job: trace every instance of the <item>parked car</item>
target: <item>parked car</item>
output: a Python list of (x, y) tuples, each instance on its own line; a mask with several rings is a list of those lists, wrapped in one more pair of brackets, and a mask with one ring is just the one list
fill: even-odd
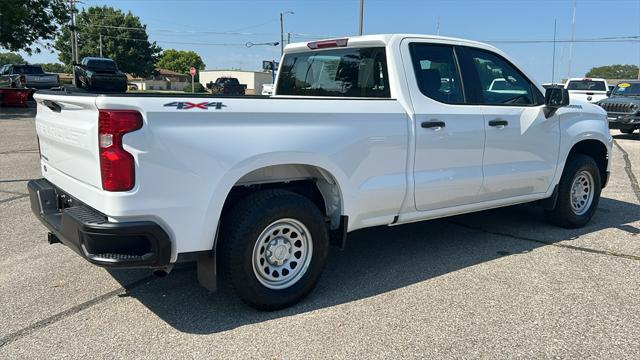
[(6, 64), (0, 68), (0, 87), (25, 88), (44, 89), (48, 89), (59, 86), (60, 83), (58, 74), (53, 74), (45, 73), (40, 65), (16, 64)]
[[(330, 243), (344, 248), (348, 232), (374, 226), (402, 224), (535, 201), (555, 224), (571, 229), (586, 225), (597, 210), (601, 190), (608, 182), (612, 141), (604, 109), (577, 98), (570, 101), (566, 88), (542, 89), (504, 53), (489, 45), (461, 39), (401, 34), (397, 35), (372, 35), (287, 45), (272, 98), (237, 98), (206, 95), (88, 94), (54, 91), (37, 93), (36, 129), (40, 141), (42, 178), (28, 183), (32, 210), (50, 231), (49, 242), (62, 242), (93, 264), (109, 267), (144, 267), (165, 275), (179, 262), (197, 261), (199, 282), (211, 291), (216, 288), (218, 274), (248, 305), (271, 311), (297, 303), (314, 288), (326, 263)], [(497, 93), (486, 91), (495, 78), (512, 78), (513, 91)]]
[(75, 75), (75, 79), (76, 87), (94, 91), (126, 92), (128, 87), (126, 74), (119, 70), (115, 61), (107, 58), (90, 57), (86, 57), (79, 63), (74, 63)]
[(273, 95), (274, 89), (274, 84), (263, 84), (262, 87), (261, 95), (269, 96)]
[(599, 104), (602, 108), (606, 110), (609, 122), (609, 128), (614, 129), (619, 129), (622, 133), (629, 134), (633, 133), (635, 129), (640, 129), (640, 81), (626, 81), (618, 84), (611, 93), (609, 98), (601, 100)]
[(245, 93), (247, 86), (246, 84), (240, 84), (237, 78), (229, 77), (221, 77), (217, 78), (215, 82), (209, 82), (205, 87), (210, 90), (212, 94), (233, 95), (245, 95)]
[(596, 103), (608, 97), (608, 85), (606, 79), (596, 78), (572, 78), (567, 81), (565, 85), (566, 88), (569, 92), (571, 97), (585, 100), (592, 103)]
[(133, 91), (137, 91), (139, 89), (137, 84), (129, 83), (128, 86), (128, 90)]

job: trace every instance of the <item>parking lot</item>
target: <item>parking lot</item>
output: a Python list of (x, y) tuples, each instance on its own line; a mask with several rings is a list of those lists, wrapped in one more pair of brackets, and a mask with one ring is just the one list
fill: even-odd
[(541, 209), (525, 205), (409, 225), (375, 228), (352, 233), (345, 251), (332, 249), (326, 271), (317, 289), (303, 302), (286, 310), (268, 313), (255, 311), (224, 290), (213, 294), (198, 286), (194, 267), (179, 267), (166, 278), (154, 278), (146, 271), (109, 271), (91, 265), (63, 246), (46, 244), (46, 230), (31, 213), (25, 182), (40, 175), (34, 125), (35, 110), (31, 109), (0, 109), (0, 336), (0, 359), (40, 358), (260, 358), (264, 359), (432, 357), (453, 358), (639, 358), (640, 350), (640, 135), (623, 135), (616, 131), (611, 179), (593, 221), (585, 228), (574, 230), (561, 229), (548, 224)]

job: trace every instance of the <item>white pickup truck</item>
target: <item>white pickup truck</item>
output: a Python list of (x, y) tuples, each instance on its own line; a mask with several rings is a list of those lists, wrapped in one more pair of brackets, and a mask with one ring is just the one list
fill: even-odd
[(588, 101), (592, 103), (596, 103), (607, 98), (610, 93), (608, 85), (606, 80), (601, 78), (572, 78), (566, 81), (565, 88), (570, 92), (570, 97)]
[[(343, 247), (348, 232), (372, 226), (395, 225), (529, 202), (538, 202), (561, 227), (581, 227), (592, 218), (609, 175), (609, 155), (612, 144), (604, 109), (584, 101), (569, 101), (566, 89), (554, 88), (545, 91), (500, 50), (478, 42), (443, 37), (398, 35), (374, 35), (287, 45), (272, 97), (222, 97), (167, 94), (97, 94), (69, 91), (38, 92), (35, 97), (38, 105), (36, 120), (43, 178), (29, 182), (32, 210), (50, 231), (49, 242), (62, 242), (92, 263), (100, 266), (145, 267), (166, 275), (177, 262), (197, 261), (199, 282), (212, 291), (219, 275), (248, 305), (268, 310), (290, 306), (312, 291), (324, 267), (330, 243)], [(504, 79), (510, 83), (497, 92), (489, 89), (494, 79)]]

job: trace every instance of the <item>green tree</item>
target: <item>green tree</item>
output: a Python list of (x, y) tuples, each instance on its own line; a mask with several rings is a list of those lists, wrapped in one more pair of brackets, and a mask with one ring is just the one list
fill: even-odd
[(26, 63), (26, 62), (22, 56), (18, 54), (9, 52), (4, 52), (6, 53), (0, 53), (0, 66), (4, 65), (5, 64), (22, 64)]
[(614, 64), (616, 65), (611, 65), (592, 68), (585, 76), (590, 77), (610, 79), (634, 79), (638, 77), (638, 73), (639, 71), (638, 66), (626, 64), (628, 65)]
[(186, 51), (171, 49), (163, 51), (156, 63), (156, 67), (177, 72), (188, 75), (190, 67), (194, 67), (197, 69), (202, 70), (205, 68), (205, 64), (199, 55), (193, 51)]
[[(91, 7), (83, 9), (77, 16), (76, 22), (78, 38), (78, 58), (80, 59), (86, 56), (100, 56), (100, 37), (102, 37), (102, 56), (115, 60), (121, 71), (143, 77), (152, 75), (157, 56), (161, 49), (156, 43), (149, 41), (146, 26), (141, 23), (139, 18), (130, 12), (126, 13), (111, 7)], [(72, 63), (71, 54), (71, 30), (69, 26), (64, 26), (59, 37), (55, 41), (54, 48), (59, 51), (59, 60), (68, 66)]]
[(64, 65), (59, 63), (44, 63), (46, 64), (41, 64), (42, 67), (45, 72), (58, 73), (65, 73), (69, 72), (70, 68), (68, 68)]
[(58, 32), (61, 24), (69, 20), (69, 15), (68, 1), (64, 0), (0, 0), (0, 47), (5, 48), (11, 51), (17, 51), (22, 50), (29, 54), (41, 52), (41, 48), (51, 48), (47, 41), (52, 40)]

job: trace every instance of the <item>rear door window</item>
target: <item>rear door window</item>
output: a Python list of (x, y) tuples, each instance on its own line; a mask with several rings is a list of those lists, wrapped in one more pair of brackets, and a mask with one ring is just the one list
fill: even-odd
[(367, 97), (390, 98), (385, 49), (381, 47), (374, 47), (370, 48), (358, 48), (336, 49), (286, 54), (279, 71), (278, 85), (276, 93), (282, 95), (326, 96), (335, 97)]
[(452, 46), (417, 43), (413, 43), (409, 46), (414, 70), (419, 89), (426, 96), (434, 100), (445, 103), (456, 104), (461, 104), (465, 102), (465, 99), (460, 78), (459, 70)]

